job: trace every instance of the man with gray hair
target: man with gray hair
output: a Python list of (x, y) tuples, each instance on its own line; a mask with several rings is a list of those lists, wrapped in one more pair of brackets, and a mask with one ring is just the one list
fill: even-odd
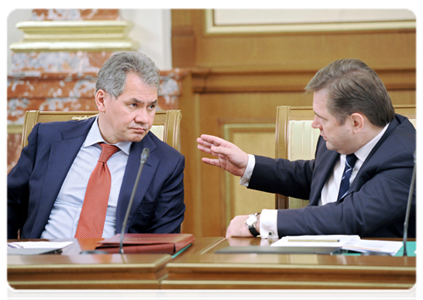
[[(79, 121), (37, 123), (28, 138), (28, 145), (24, 148), (17, 164), (8, 175), (8, 238), (16, 238), (19, 230), (21, 238), (107, 238), (121, 232), (140, 233), (179, 233), (185, 212), (183, 174), (185, 159), (179, 152), (160, 140), (150, 132), (156, 111), (160, 78), (159, 71), (152, 60), (143, 54), (136, 52), (120, 52), (108, 59), (99, 72), (96, 87), (95, 100), (99, 113), (96, 118)], [(151, 151), (142, 173), (129, 217), (127, 227), (121, 229), (140, 164), (141, 153), (145, 147)]]
[[(233, 144), (214, 136), (204, 135), (197, 139), (200, 150), (218, 157), (218, 159), (202, 158), (203, 162), (223, 168), (232, 174), (241, 177), (241, 183), (249, 188), (310, 200), (308, 207), (297, 209), (264, 210), (260, 213), (249, 215), (236, 216), (231, 222), (227, 230), (226, 236), (244, 236), (279, 237), (291, 235), (352, 234), (364, 237), (402, 237), (408, 197), (413, 169), (413, 157), (416, 147), (416, 131), (408, 119), (395, 113), (391, 100), (383, 83), (374, 71), (359, 59), (342, 59), (334, 62), (319, 71), (306, 87), (306, 91), (313, 92), (313, 109), (315, 113), (312, 127), (321, 130), (314, 159), (293, 161), (249, 155)], [(409, 237), (415, 237), (415, 195), (413, 195), (409, 232)]]

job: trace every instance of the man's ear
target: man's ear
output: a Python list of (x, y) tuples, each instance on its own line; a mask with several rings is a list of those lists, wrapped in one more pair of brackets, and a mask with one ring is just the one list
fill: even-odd
[(353, 124), (353, 129), (354, 133), (359, 133), (363, 128), (365, 120), (363, 115), (360, 113), (353, 113), (351, 116)]
[(95, 102), (99, 112), (104, 112), (105, 110), (105, 99), (108, 95), (107, 94), (104, 90), (100, 89), (96, 92), (95, 97)]

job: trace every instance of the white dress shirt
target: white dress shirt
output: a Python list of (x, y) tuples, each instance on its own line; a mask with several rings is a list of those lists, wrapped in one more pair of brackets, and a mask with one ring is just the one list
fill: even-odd
[[(346, 155), (340, 155), (340, 160), (339, 158), (335, 165), (332, 174), (324, 186), (321, 193), (321, 197), (319, 201), (319, 205), (325, 205), (325, 204), (337, 201), (338, 194), (342, 176), (345, 166)], [(263, 238), (278, 238), (277, 221), (277, 210), (273, 209), (263, 209), (260, 216), (260, 236)], [(358, 157), (350, 177), (350, 184), (353, 182), (359, 170), (367, 157), (388, 128), (389, 124), (387, 124), (380, 133), (365, 145), (354, 153)], [(249, 182), (255, 165), (255, 156), (250, 154), (246, 170), (240, 181), (240, 184), (248, 187)]]
[[(73, 238), (75, 235), (89, 178), (97, 163), (101, 152), (101, 146), (97, 143), (105, 142), (101, 135), (97, 122), (98, 116), (93, 124), (68, 173), (63, 183), (53, 207), (47, 224), (41, 238), (45, 239), (68, 238)], [(131, 142), (122, 142), (115, 144), (120, 150), (113, 154), (107, 162), (111, 175), (111, 190), (109, 198), (105, 224), (103, 234), (103, 238), (111, 237), (115, 235), (116, 221), (116, 208), (129, 153)]]

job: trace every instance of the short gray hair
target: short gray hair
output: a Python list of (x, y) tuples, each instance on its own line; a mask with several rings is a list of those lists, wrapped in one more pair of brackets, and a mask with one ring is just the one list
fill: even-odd
[(335, 61), (318, 71), (305, 88), (306, 92), (315, 92), (327, 88), (329, 98), (327, 104), (328, 111), (337, 119), (340, 124), (344, 124), (346, 117), (356, 112), (361, 112), (369, 119), (372, 124), (379, 127), (383, 127), (395, 118), (395, 111), (388, 93), (384, 84), (374, 70), (369, 67), (363, 62), (357, 59), (341, 59)]
[(145, 84), (156, 87), (159, 91), (160, 75), (159, 70), (153, 61), (144, 54), (133, 51), (127, 51), (123, 52), (120, 52), (111, 56), (103, 65), (98, 74), (96, 85), (96, 92), (101, 89), (107, 92), (116, 98), (122, 94), (126, 83), (126, 77), (127, 73), (132, 72), (139, 76)]

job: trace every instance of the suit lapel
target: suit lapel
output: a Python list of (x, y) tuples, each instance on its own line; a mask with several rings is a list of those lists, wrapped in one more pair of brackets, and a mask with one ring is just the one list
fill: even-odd
[[(88, 133), (94, 119), (90, 119), (92, 120), (80, 121), (75, 125), (63, 131), (61, 135), (62, 139), (51, 144), (48, 162), (46, 165), (44, 184), (40, 199), (39, 208), (37, 215), (37, 220), (45, 220), (45, 222), (36, 222), (32, 231), (34, 233), (38, 231), (40, 235), (46, 224), (58, 194), (65, 178)], [(37, 228), (36, 224), (40, 224), (40, 228)]]
[(154, 151), (157, 146), (151, 138), (150, 133), (140, 142), (132, 144), (120, 192), (116, 212), (116, 233), (120, 233), (122, 230), (122, 225), (127, 209), (128, 205), (134, 186), (140, 165), (140, 159), (142, 151), (145, 147), (150, 148), (150, 155), (143, 168), (131, 209), (128, 224), (129, 226), (132, 217), (140, 205), (151, 183), (160, 161)]
[(320, 137), (318, 147), (322, 154), (319, 155), (318, 161), (315, 161), (315, 169), (313, 172), (314, 175), (311, 186), (310, 201), (310, 205), (318, 205), (318, 202), (321, 197), (321, 192), (324, 185), (333, 171), (334, 166), (336, 162), (339, 157), (339, 153), (335, 151), (328, 150), (325, 145), (325, 141)]
[(366, 168), (369, 162), (381, 146), (391, 134), (398, 126), (400, 123), (395, 117), (391, 122), (386, 131), (375, 146), (373, 148), (363, 163), (355, 178), (356, 178), (351, 185), (349, 191), (346, 196), (352, 192), (353, 191), (357, 189), (357, 185), (361, 187), (362, 183), (361, 184), (360, 180), (355, 180), (359, 178), (363, 172), (366, 172)]

